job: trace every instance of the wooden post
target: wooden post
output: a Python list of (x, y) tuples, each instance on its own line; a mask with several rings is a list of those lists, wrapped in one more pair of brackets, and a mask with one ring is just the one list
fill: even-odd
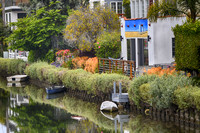
[(115, 61), (115, 66), (116, 64), (115, 69), (117, 72), (117, 61)]
[(103, 71), (105, 74), (105, 60), (103, 58)]
[(111, 74), (111, 60), (109, 60), (109, 71)]

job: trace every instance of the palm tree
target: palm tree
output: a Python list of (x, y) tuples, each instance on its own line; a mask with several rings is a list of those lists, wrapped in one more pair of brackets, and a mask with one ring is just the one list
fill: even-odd
[(156, 22), (158, 17), (163, 17), (168, 15), (173, 16), (185, 15), (194, 22), (196, 21), (197, 16), (200, 12), (200, 0), (163, 0), (159, 1), (159, 0), (157, 1), (149, 7), (148, 12), (147, 18), (151, 21)]

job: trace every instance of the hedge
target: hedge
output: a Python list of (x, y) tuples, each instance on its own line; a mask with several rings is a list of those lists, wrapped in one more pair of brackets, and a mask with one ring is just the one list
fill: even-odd
[(178, 104), (178, 106), (180, 102), (174, 102), (175, 98), (174, 100), (175, 95), (174, 92), (175, 91), (179, 88), (183, 88), (189, 86), (191, 86), (193, 83), (191, 78), (185, 76), (179, 75), (165, 75), (161, 76), (151, 75), (145, 75), (134, 79), (133, 80), (130, 85), (129, 92), (128, 90), (129, 95), (129, 99), (139, 106), (141, 101), (145, 102), (157, 108), (161, 109), (166, 108), (170, 108), (172, 104)]
[(173, 29), (173, 30), (175, 37), (175, 61), (177, 64), (177, 70), (192, 71), (200, 72), (200, 21), (196, 21), (195, 23), (187, 22), (180, 26), (181, 25), (176, 25)]
[(83, 69), (69, 70), (65, 68), (56, 68), (56, 67), (44, 62), (37, 62), (32, 64), (26, 68), (25, 73), (31, 78), (49, 82), (49, 83), (54, 84), (62, 83), (65, 87), (73, 89), (83, 90), (89, 92), (87, 93), (91, 93), (96, 94), (100, 92), (107, 93), (111, 93), (113, 90), (113, 83), (114, 81), (118, 83), (122, 82), (123, 87), (122, 85), (124, 91), (127, 91), (124, 89), (128, 88), (129, 82), (130, 82), (129, 77), (118, 74), (92, 74), (89, 72), (84, 71)]
[(15, 75), (13, 74), (23, 74), (26, 67), (26, 62), (22, 61), (24, 60), (18, 59), (10, 59), (0, 58), (0, 73), (3, 74), (11, 75), (11, 74)]

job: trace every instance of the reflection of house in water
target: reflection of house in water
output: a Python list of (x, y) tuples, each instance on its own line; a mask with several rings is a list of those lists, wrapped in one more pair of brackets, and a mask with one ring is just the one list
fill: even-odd
[(10, 107), (8, 107), (6, 114), (6, 120), (7, 132), (10, 132), (19, 131), (19, 128), (17, 127), (17, 123), (16, 123), (13, 121), (9, 119), (9, 118), (13, 116), (17, 116), (17, 114), (10, 108), (15, 108), (16, 106), (27, 105), (29, 104), (29, 100), (28, 96), (22, 96), (18, 94), (14, 95), (15, 94), (10, 93), (10, 97), (9, 101)]

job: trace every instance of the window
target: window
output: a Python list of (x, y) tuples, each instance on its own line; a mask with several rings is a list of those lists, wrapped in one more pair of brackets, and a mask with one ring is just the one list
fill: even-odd
[(26, 16), (26, 13), (19, 13), (17, 14), (18, 18), (18, 19), (23, 18), (27, 17)]
[(132, 15), (133, 17), (131, 18), (135, 18), (135, 1), (132, 1), (132, 8), (133, 12), (132, 10)]
[(112, 3), (111, 4), (111, 9), (112, 11), (116, 12), (116, 3), (114, 2)]
[(175, 38), (172, 38), (172, 57), (175, 57)]
[(111, 10), (117, 13), (118, 14), (122, 14), (123, 13), (122, 2), (111, 2)]
[(5, 22), (8, 23), (8, 14), (6, 14), (6, 18)]
[(9, 22), (11, 22), (11, 13), (9, 13)]
[(122, 14), (122, 2), (117, 2), (117, 12), (118, 14)]
[(141, 4), (142, 8), (142, 17), (146, 16), (145, 15), (144, 6), (144, 0), (142, 0), (141, 2), (142, 6)]
[(137, 0), (136, 3), (136, 8), (137, 12), (136, 15), (137, 13), (136, 17), (139, 18), (140, 17), (139, 6), (139, 0)]

